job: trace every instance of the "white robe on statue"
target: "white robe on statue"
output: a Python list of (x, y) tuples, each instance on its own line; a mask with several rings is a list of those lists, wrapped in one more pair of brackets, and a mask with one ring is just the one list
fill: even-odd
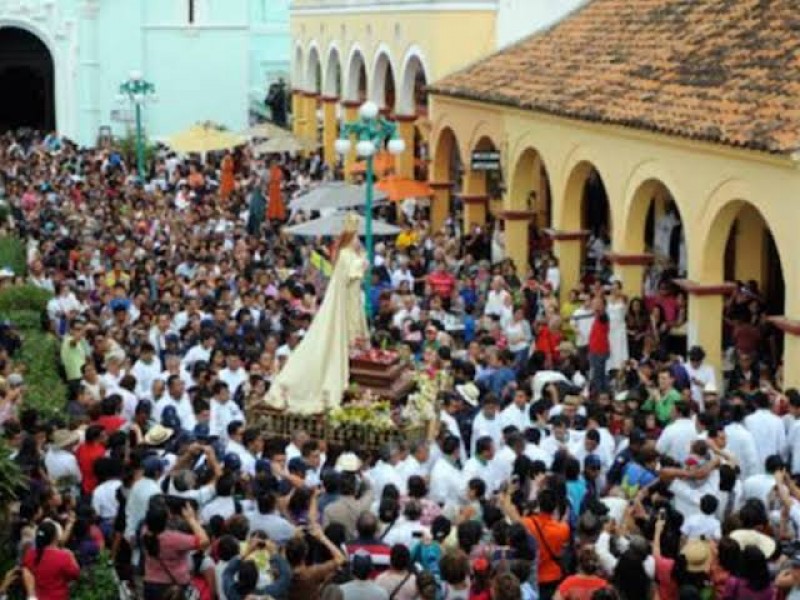
[(356, 340), (368, 338), (369, 334), (365, 314), (363, 293), (361, 285), (367, 266), (366, 258), (349, 247), (340, 250), (324, 299), (305, 336), (289, 357), (284, 367), (274, 379), (264, 401), (270, 406), (296, 414), (317, 414), (341, 404), (342, 395), (349, 383), (349, 350)]

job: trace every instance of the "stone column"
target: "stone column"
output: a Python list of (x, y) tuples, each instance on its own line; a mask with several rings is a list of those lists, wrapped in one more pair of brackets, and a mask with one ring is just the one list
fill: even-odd
[[(354, 136), (351, 136), (351, 150), (346, 156), (343, 163), (345, 180), (349, 181), (353, 180), (350, 170), (356, 162), (357, 158), (355, 149), (357, 142)], [(341, 103), (344, 110), (344, 119), (345, 123), (351, 123), (357, 120), (359, 116), (359, 110), (361, 103), (357, 101), (348, 101)]]
[(398, 128), (398, 135), (404, 140), (406, 149), (402, 154), (396, 157), (396, 173), (399, 177), (409, 179), (414, 179), (414, 161), (415, 157), (414, 148), (416, 115), (411, 116), (397, 115), (395, 118)]
[(501, 213), (504, 223), (505, 256), (513, 260), (519, 278), (525, 278), (529, 269), (530, 246), (529, 239), (529, 224), (537, 214), (533, 211), (522, 211), (506, 210)]
[(464, 233), (469, 232), (473, 224), (481, 226), (485, 225), (488, 201), (486, 186), (486, 177), (484, 172), (469, 170), (465, 170), (463, 177), (464, 186), (461, 198), (464, 205)]
[(317, 103), (319, 96), (313, 92), (307, 92), (305, 95), (305, 118), (304, 135), (308, 138), (314, 140), (318, 139)]
[(305, 106), (304, 101), (305, 99), (303, 91), (296, 89), (292, 91), (292, 131), (295, 136), (301, 136), (303, 129), (304, 113), (303, 113)]
[(332, 168), (337, 164), (337, 158), (335, 148), (335, 142), (338, 136), (338, 124), (336, 112), (338, 97), (332, 96), (325, 96), (321, 97), (323, 109), (323, 155), (325, 163)]
[(783, 316), (769, 318), (770, 322), (776, 327), (783, 332), (784, 337), (783, 352), (783, 362), (784, 366), (783, 373), (784, 380), (783, 385), (784, 390), (791, 388), (800, 389), (800, 369), (796, 369), (796, 365), (800, 364), (800, 320), (791, 319)]
[(606, 255), (614, 267), (614, 275), (621, 281), (624, 293), (629, 297), (642, 296), (644, 277), (648, 266), (652, 263), (654, 258), (652, 254), (633, 254), (611, 253)]
[(560, 296), (564, 299), (571, 289), (577, 286), (581, 278), (581, 270), (583, 255), (583, 244), (590, 233), (587, 231), (552, 231), (548, 232), (554, 243), (554, 253), (558, 259), (561, 278)]
[(735, 290), (735, 284), (725, 283), (707, 285), (688, 280), (676, 280), (676, 284), (688, 295), (688, 314), (687, 343), (688, 347), (695, 345), (702, 346), (706, 353), (706, 362), (715, 368), (719, 382), (721, 379), (722, 357), (722, 319), (725, 297)]
[(430, 182), (429, 184), (434, 191), (434, 195), (431, 199), (430, 215), (431, 225), (431, 230), (435, 232), (440, 230), (444, 224), (450, 212), (452, 186), (452, 182)]

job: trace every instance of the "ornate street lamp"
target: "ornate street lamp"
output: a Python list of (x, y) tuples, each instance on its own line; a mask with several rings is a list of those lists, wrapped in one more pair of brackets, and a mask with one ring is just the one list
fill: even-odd
[(365, 216), (366, 242), (369, 265), (369, 272), (365, 278), (366, 309), (368, 318), (372, 316), (371, 295), (371, 271), (374, 265), (374, 249), (372, 227), (372, 212), (374, 193), (374, 157), (377, 151), (385, 145), (391, 154), (398, 155), (405, 151), (405, 141), (397, 136), (397, 127), (395, 123), (380, 116), (378, 107), (374, 102), (368, 101), (359, 108), (359, 119), (349, 123), (343, 123), (340, 130), (340, 136), (335, 143), (335, 151), (343, 156), (349, 153), (351, 149), (350, 136), (356, 137), (356, 153), (366, 161), (366, 199)]
[(137, 170), (140, 181), (144, 181), (145, 176), (144, 153), (144, 147), (142, 127), (142, 118), (141, 113), (143, 105), (148, 102), (154, 102), (158, 99), (155, 94), (155, 85), (144, 80), (141, 72), (135, 70), (130, 72), (129, 79), (120, 85), (117, 101), (121, 104), (128, 100), (135, 107)]

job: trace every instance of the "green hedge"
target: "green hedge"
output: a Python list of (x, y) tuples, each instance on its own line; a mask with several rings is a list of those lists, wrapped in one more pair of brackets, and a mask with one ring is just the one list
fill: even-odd
[(25, 242), (19, 238), (14, 236), (9, 236), (5, 237), (0, 237), (0, 268), (8, 268), (12, 269), (15, 275), (24, 275), (27, 271), (27, 256)]
[(0, 314), (7, 314), (13, 311), (33, 311), (39, 313), (45, 310), (49, 301), (54, 296), (51, 292), (30, 284), (10, 286), (0, 290)]
[(7, 317), (16, 325), (24, 338), (19, 359), (26, 367), (25, 380), (27, 388), (24, 399), (24, 406), (37, 409), (46, 419), (57, 416), (64, 417), (67, 397), (67, 388), (59, 374), (58, 365), (60, 358), (60, 342), (56, 336), (41, 329), (40, 314), (32, 311), (16, 311), (11, 313)]

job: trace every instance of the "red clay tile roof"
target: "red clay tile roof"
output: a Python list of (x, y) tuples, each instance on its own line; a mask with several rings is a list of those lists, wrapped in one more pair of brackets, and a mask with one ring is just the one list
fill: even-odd
[(785, 155), (800, 150), (800, 0), (595, 0), (549, 30), (525, 39), (431, 85), (432, 93), (524, 108), (583, 120), (603, 122)]

